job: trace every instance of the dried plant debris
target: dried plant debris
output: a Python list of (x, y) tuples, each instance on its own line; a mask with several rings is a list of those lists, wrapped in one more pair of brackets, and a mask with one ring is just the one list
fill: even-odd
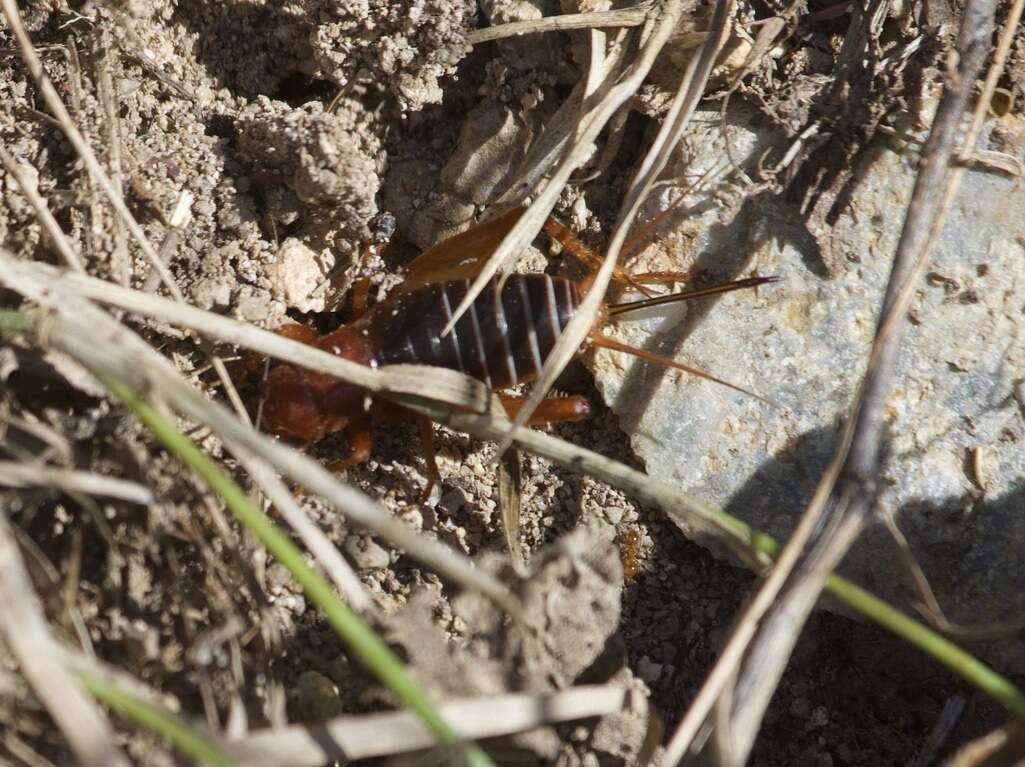
[[(940, 37), (949, 37), (950, 28), (924, 24), (903, 4), (871, 3), (867, 9), (838, 5), (831, 9), (845, 11), (837, 19), (810, 9), (800, 17), (781, 7), (778, 17), (757, 18), (753, 6), (743, 7), (709, 84), (719, 99), (739, 99), (755, 107), (777, 130), (775, 148), (751, 174), (755, 182), (768, 183), (775, 192), (786, 190), (791, 202), (801, 210), (806, 228), (828, 273), (834, 277), (846, 267), (830, 237), (830, 228), (845, 209), (856, 181), (855, 170), (882, 127), (903, 129), (918, 122), (921, 97), (942, 49)], [(705, 33), (707, 15), (698, 7), (659, 60), (651, 83), (640, 93), (639, 108), (657, 115), (668, 107), (673, 87)]]

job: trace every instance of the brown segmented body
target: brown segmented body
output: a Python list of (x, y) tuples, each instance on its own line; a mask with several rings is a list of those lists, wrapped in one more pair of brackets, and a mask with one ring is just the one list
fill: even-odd
[(500, 285), (498, 280), (492, 280), (455, 324), (451, 333), (443, 336), (442, 331), (452, 318), (452, 311), (466, 295), (470, 283), (465, 280), (434, 283), (397, 296), (376, 307), (355, 324), (355, 329), (367, 336), (376, 351), (368, 364), (379, 365), (407, 363), (424, 364), (461, 371), (498, 390), (536, 379), (559, 336), (579, 306), (580, 298), (576, 284), (566, 279), (542, 274), (512, 274)]

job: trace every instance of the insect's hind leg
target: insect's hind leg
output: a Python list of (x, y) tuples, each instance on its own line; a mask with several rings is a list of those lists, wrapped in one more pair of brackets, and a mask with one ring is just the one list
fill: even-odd
[(632, 273), (630, 276), (634, 283), (641, 285), (685, 283), (695, 282), (697, 279), (694, 274), (689, 272), (675, 271), (659, 271), (653, 272)]
[(333, 472), (339, 472), (365, 462), (371, 457), (373, 444), (370, 420), (359, 419), (361, 420), (351, 422), (345, 429), (346, 434), (350, 443), (350, 454), (345, 458), (333, 462), (326, 467)]
[(426, 465), (427, 483), (418, 501), (421, 505), (427, 503), (435, 486), (440, 483), (440, 474), (437, 463), (434, 445), (434, 426), (431, 419), (421, 416), (417, 419), (423, 453)]
[[(527, 426), (537, 426), (582, 421), (592, 416), (592, 410), (589, 400), (585, 397), (577, 395), (562, 396), (554, 395), (542, 400), (527, 421)], [(514, 419), (526, 401), (526, 397), (512, 395), (500, 394), (499, 396), (509, 418)]]
[[(600, 268), (603, 262), (603, 257), (582, 241), (568, 228), (550, 216), (544, 226), (544, 231), (592, 272), (592, 276), (580, 283), (586, 287), (590, 282), (594, 273)], [(624, 268), (618, 265), (614, 268), (612, 277), (613, 281), (630, 286), (649, 296), (654, 295), (637, 280)]]
[[(613, 270), (612, 281), (631, 287), (649, 297), (655, 297), (655, 294), (645, 286), (692, 282), (696, 279), (690, 272), (666, 271), (632, 273), (618, 264)], [(599, 270), (604, 258), (583, 242), (568, 228), (550, 216), (544, 227), (546, 233), (561, 244), (565, 250), (570, 253), (593, 272)], [(585, 280), (585, 287), (589, 280)]]

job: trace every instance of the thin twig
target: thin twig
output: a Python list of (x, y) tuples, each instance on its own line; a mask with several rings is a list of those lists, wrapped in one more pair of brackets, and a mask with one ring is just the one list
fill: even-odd
[(149, 489), (137, 483), (103, 476), (94, 473), (53, 468), (48, 466), (4, 461), (0, 463), (0, 484), (12, 487), (45, 486), (55, 487), (65, 491), (120, 499), (136, 504), (147, 505), (153, 502), (153, 494)]
[(890, 509), (882, 508), (877, 512), (893, 538), (903, 565), (910, 575), (918, 593), (919, 603), (916, 607), (919, 613), (932, 625), (945, 635), (966, 642), (980, 642), (1015, 636), (1025, 628), (1025, 617), (991, 623), (978, 627), (961, 625), (953, 623), (947, 618), (924, 571), (919, 563), (909, 542), (901, 530)]
[[(316, 726), (302, 725), (251, 732), (242, 739), (221, 743), (224, 751), (249, 767), (316, 767), (334, 762), (386, 756), (430, 747), (434, 741), (421, 722), (407, 711), (357, 716), (341, 716)], [(546, 724), (607, 715), (628, 708), (631, 690), (613, 686), (582, 686), (549, 693), (520, 693), (449, 702), (439, 706), (439, 713), (467, 738), (480, 739), (526, 731)]]
[(546, 32), (613, 27), (632, 27), (641, 25), (647, 17), (649, 8), (647, 4), (615, 10), (560, 15), (496, 25), (474, 30), (467, 35), (467, 42), (471, 45), (478, 45), (485, 42), (516, 36)]

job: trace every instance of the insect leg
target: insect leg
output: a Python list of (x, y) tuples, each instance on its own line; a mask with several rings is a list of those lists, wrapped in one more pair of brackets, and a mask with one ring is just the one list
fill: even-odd
[(606, 305), (606, 310), (609, 317), (614, 317), (618, 315), (637, 310), (667, 304), (702, 298), (747, 288), (753, 288), (778, 281), (778, 277), (751, 277), (724, 283), (717, 284), (628, 302)]
[(349, 423), (345, 430), (350, 442), (351, 452), (346, 458), (335, 461), (328, 465), (328, 470), (336, 472), (341, 471), (362, 463), (370, 458), (372, 450), (372, 433), (369, 419), (360, 418)]
[(593, 331), (589, 337), (589, 343), (594, 346), (630, 354), (639, 358), (670, 368), (676, 369), (713, 382), (734, 390), (770, 405), (776, 405), (773, 402), (738, 385), (728, 382), (700, 369), (678, 362), (668, 357), (658, 355), (643, 349), (620, 342), (597, 331)]
[[(561, 244), (563, 248), (591, 270), (596, 272), (601, 266), (604, 258), (582, 241), (568, 228), (550, 216), (543, 227), (548, 235)], [(617, 282), (630, 286), (648, 296), (655, 295), (619, 265), (614, 268), (612, 279)], [(583, 284), (585, 285), (591, 280), (585, 280)]]
[[(591, 416), (591, 406), (587, 398), (579, 395), (569, 396), (551, 396), (541, 401), (528, 421), (526, 425), (535, 426), (560, 423), (575, 422), (585, 420)], [(499, 394), (500, 398), (509, 418), (514, 419), (527, 398), (518, 396)]]
[(657, 284), (690, 283), (696, 280), (695, 276), (689, 272), (671, 271), (657, 271), (655, 272), (649, 272), (635, 273), (631, 275), (632, 280), (638, 284), (644, 285)]
[(434, 432), (433, 423), (429, 418), (423, 417), (417, 418), (421, 442), (425, 460), (427, 477), (427, 483), (419, 499), (420, 504), (427, 503), (436, 484), (440, 483), (440, 475), (437, 464), (434, 446)]
[(352, 285), (352, 303), (353, 319), (359, 319), (366, 311), (369, 299), (370, 281), (370, 277), (363, 277), (354, 281)]

